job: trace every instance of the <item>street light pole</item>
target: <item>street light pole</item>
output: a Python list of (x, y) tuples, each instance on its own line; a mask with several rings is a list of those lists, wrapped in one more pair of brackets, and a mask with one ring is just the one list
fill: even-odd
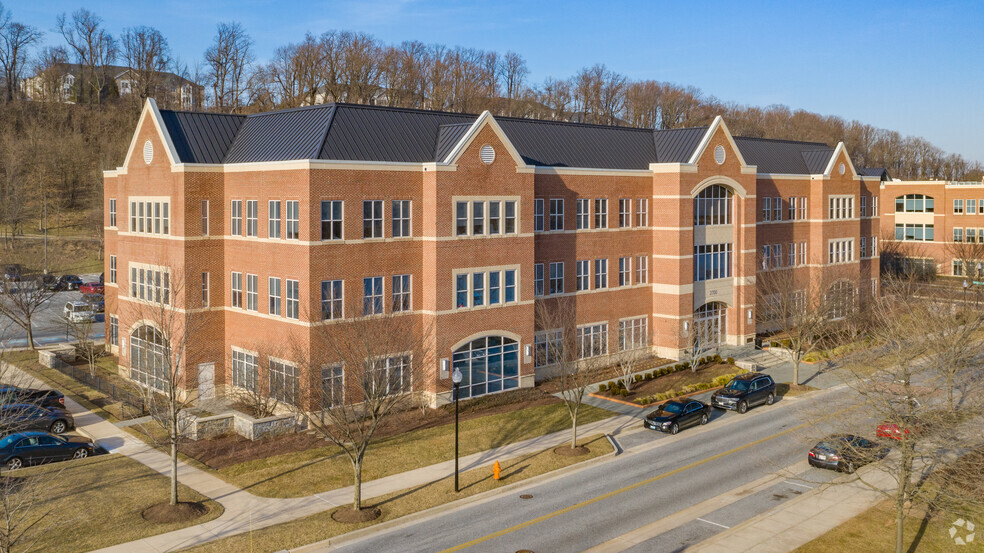
[(452, 376), (455, 410), (455, 449), (454, 480), (455, 493), (460, 492), (459, 485), (459, 387), (463, 376), (459, 368), (455, 367)]
[(966, 277), (963, 281), (964, 299), (963, 297), (964, 306), (962, 307), (966, 308), (966, 297), (969, 285), (969, 283)]

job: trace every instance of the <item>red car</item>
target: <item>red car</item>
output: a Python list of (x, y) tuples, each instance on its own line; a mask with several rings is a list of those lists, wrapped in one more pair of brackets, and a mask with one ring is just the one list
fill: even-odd
[(921, 428), (917, 420), (911, 420), (909, 421), (904, 421), (900, 424), (896, 422), (884, 422), (878, 425), (876, 429), (876, 435), (880, 438), (885, 438), (897, 440), (902, 440), (904, 436), (914, 435), (920, 432)]
[(80, 292), (85, 295), (96, 294), (100, 295), (104, 294), (104, 285), (97, 282), (91, 282), (83, 284), (78, 288)]

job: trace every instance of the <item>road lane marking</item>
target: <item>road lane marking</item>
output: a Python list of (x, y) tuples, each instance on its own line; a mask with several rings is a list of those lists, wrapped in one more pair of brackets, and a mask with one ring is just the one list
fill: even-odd
[(678, 468), (583, 501), (578, 503), (513, 526), (464, 543), (442, 551), (439, 553), (452, 553), (493, 539), (556, 517), (581, 508), (675, 475), (769, 441), (802, 429), (812, 425), (814, 423), (806, 422), (777, 433), (688, 464)]
[(793, 482), (786, 480), (784, 483), (805, 488), (808, 489), (814, 489), (814, 487), (812, 486), (807, 485), (794, 482)]
[(726, 529), (730, 529), (730, 527), (698, 517), (695, 520), (707, 523), (716, 526)]

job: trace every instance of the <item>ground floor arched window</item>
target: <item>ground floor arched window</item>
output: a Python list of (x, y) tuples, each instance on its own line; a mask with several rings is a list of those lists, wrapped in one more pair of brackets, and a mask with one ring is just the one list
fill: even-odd
[(168, 374), (169, 357), (165, 337), (159, 330), (147, 325), (136, 328), (130, 335), (130, 378), (140, 383), (155, 389), (162, 390)]
[(721, 302), (709, 302), (696, 309), (694, 313), (694, 326), (696, 333), (696, 338), (701, 343), (703, 348), (720, 346), (723, 342), (726, 331), (726, 321), (727, 305)]
[(519, 387), (519, 343), (515, 340), (500, 336), (489, 336), (476, 339), (453, 351), (453, 366), (462, 372), (462, 380), (459, 389), (460, 398), (469, 398)]

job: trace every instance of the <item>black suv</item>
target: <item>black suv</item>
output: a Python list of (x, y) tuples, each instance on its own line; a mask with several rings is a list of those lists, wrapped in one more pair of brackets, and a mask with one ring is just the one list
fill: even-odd
[(735, 410), (739, 413), (745, 413), (749, 407), (761, 404), (771, 405), (775, 398), (775, 381), (769, 376), (764, 374), (751, 372), (739, 375), (734, 378), (722, 389), (714, 393), (711, 398), (712, 406), (723, 409)]
[(64, 395), (60, 392), (55, 390), (47, 390), (20, 388), (16, 386), (0, 383), (0, 404), (4, 405), (8, 404), (17, 403), (36, 405), (47, 408), (52, 408), (61, 410), (65, 409)]

